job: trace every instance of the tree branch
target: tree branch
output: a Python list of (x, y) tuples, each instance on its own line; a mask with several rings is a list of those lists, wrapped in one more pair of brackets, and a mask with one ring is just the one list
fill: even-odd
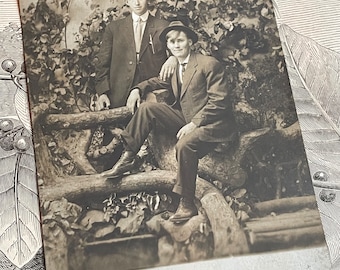
[(127, 107), (121, 107), (102, 111), (94, 112), (85, 112), (73, 114), (50, 114), (46, 116), (45, 120), (45, 124), (49, 126), (53, 129), (84, 129), (98, 126), (100, 124), (112, 125), (117, 123), (126, 122), (130, 119), (132, 115)]

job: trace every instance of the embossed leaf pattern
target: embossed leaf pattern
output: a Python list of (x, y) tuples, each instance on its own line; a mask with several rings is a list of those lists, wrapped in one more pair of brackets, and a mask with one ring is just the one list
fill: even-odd
[[(340, 175), (340, 95), (339, 87), (340, 83), (340, 56), (339, 54), (320, 45), (313, 40), (298, 34), (286, 25), (280, 27), (281, 38), (284, 46), (284, 50), (295, 102), (309, 165), (312, 177), (317, 172), (322, 171), (327, 173), (329, 182), (339, 183)], [(315, 192), (319, 208), (331, 259), (334, 265), (340, 263), (340, 191), (315, 187)], [(325, 200), (324, 193), (329, 193), (331, 200)]]
[[(340, 236), (340, 220), (339, 215), (340, 199), (331, 203), (318, 203), (318, 206), (321, 213), (321, 217), (326, 238), (329, 249), (330, 254), (333, 264), (339, 264), (340, 260), (340, 246), (339, 242)], [(316, 193), (321, 192), (321, 188), (316, 188)], [(337, 192), (338, 197), (340, 196), (340, 192)]]
[[(23, 90), (27, 88), (26, 87), (26, 85), (24, 85), (25, 87), (22, 88), (18, 87), (15, 94), (14, 99), (14, 103), (16, 112), (20, 120), (25, 128), (31, 133), (30, 113), (29, 114), (28, 100), (27, 93)], [(25, 84), (26, 83), (22, 80), (21, 84)]]
[[(0, 250), (10, 261), (18, 267), (21, 267), (32, 259), (41, 246), (41, 239), (38, 198), (36, 184), (35, 161), (32, 146), (25, 153), (19, 153), (15, 150), (9, 151), (5, 151), (0, 148), (0, 242)], [(19, 121), (12, 119), (16, 124)]]

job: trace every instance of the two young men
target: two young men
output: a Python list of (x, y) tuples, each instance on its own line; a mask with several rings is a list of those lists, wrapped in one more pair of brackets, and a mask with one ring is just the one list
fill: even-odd
[(158, 77), (154, 77), (137, 84), (130, 92), (129, 99), (139, 105), (139, 100), (152, 90), (163, 88), (168, 88), (173, 101), (171, 105), (156, 103), (142, 103), (139, 107), (122, 134), (125, 150), (118, 162), (110, 170), (103, 172), (101, 176), (107, 178), (117, 178), (133, 168), (136, 154), (152, 129), (159, 128), (164, 128), (168, 131), (173, 131), (178, 140), (176, 147), (176, 155), (178, 166), (176, 182), (173, 191), (181, 196), (177, 212), (169, 219), (174, 222), (184, 222), (198, 213), (194, 203), (198, 160), (214, 149), (218, 143), (226, 141), (232, 137), (236, 131), (229, 94), (229, 88), (224, 68), (215, 58), (198, 54), (192, 51), (191, 47), (198, 39), (197, 34), (179, 21), (174, 21), (161, 32), (159, 38), (161, 42), (165, 43), (172, 54), (178, 60), (178, 65), (170, 80), (164, 81)]

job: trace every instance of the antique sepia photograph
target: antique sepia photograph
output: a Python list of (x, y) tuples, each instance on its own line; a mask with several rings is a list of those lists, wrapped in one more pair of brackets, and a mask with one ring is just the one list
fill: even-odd
[(96, 0), (80, 1), (33, 0), (19, 1), (25, 64), (35, 158), (46, 269), (137, 269), (150, 268), (245, 255), (322, 247), (326, 245), (303, 142), (272, 2), (267, 0), (209, 1)]

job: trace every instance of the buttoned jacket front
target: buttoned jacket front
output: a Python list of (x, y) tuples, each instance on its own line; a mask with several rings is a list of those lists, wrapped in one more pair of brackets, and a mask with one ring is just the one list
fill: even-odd
[(169, 88), (172, 101), (170, 105), (172, 108), (181, 110), (187, 123), (192, 122), (199, 128), (194, 132), (200, 132), (200, 139), (204, 141), (217, 142), (225, 141), (232, 137), (237, 130), (231, 107), (230, 92), (225, 69), (215, 58), (194, 53), (191, 53), (183, 78), (183, 85), (179, 84), (178, 72), (174, 73), (170, 81), (165, 82), (155, 77), (140, 83), (136, 87), (140, 89), (141, 95), (145, 95), (148, 92), (160, 88)]
[(107, 94), (111, 102), (111, 107), (116, 107), (125, 106), (129, 91), (133, 84), (158, 75), (163, 64), (167, 58), (165, 44), (159, 41), (159, 36), (162, 30), (168, 25), (167, 21), (161, 20), (154, 17), (150, 14), (146, 23), (141, 46), (139, 58), (139, 63), (137, 63), (135, 43), (134, 40), (133, 21), (131, 15), (123, 19), (114, 21), (107, 25), (104, 34), (100, 50), (97, 56), (96, 71), (96, 92), (100, 95), (104, 93)]

